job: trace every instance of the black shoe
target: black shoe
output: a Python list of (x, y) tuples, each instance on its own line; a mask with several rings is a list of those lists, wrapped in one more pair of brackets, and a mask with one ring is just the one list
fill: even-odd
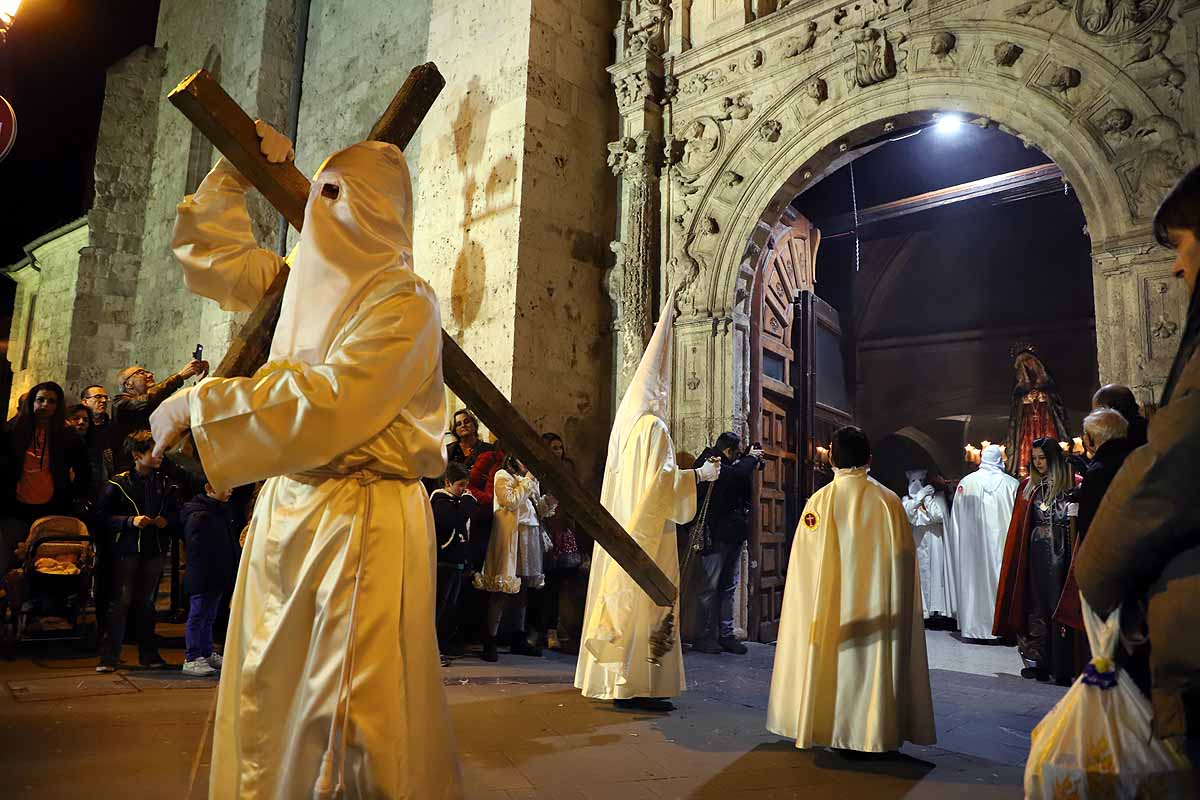
[(1038, 669), (1031, 667), (1025, 667), (1020, 670), (1020, 676), (1025, 679), (1037, 679), (1039, 671)]
[(658, 698), (636, 697), (638, 698), (620, 699), (613, 700), (614, 708), (621, 710), (647, 711), (665, 713), (675, 710), (674, 704), (665, 698)]
[(719, 654), (723, 652), (723, 648), (716, 643), (711, 641), (694, 641), (691, 647), (692, 651), (707, 654)]
[(519, 655), (533, 657), (542, 657), (542, 648), (530, 644), (527, 640), (521, 639), (511, 646), (510, 652), (514, 655)]
[(481, 656), (482, 660), (493, 663), (498, 661), (498, 655), (495, 637), (487, 637), (483, 644), (483, 650)]
[(151, 656), (140, 658), (139, 661), (141, 666), (147, 669), (161, 670), (169, 668), (170, 665), (157, 653)]
[(443, 667), (450, 667), (450, 660), (448, 656), (444, 654), (440, 654), (440, 665)]
[(728, 653), (740, 655), (744, 655), (748, 653), (748, 648), (740, 641), (731, 636), (729, 637), (722, 637), (719, 641), (719, 646), (721, 650)]
[(447, 642), (445, 647), (441, 652), (450, 657), (459, 657), (465, 655), (465, 648), (461, 639), (455, 638)]

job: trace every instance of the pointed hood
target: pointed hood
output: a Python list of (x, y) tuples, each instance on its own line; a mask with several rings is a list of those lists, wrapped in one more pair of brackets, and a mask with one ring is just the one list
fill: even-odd
[(668, 417), (671, 386), (671, 356), (676, 293), (673, 289), (667, 299), (653, 334), (616, 413), (610, 437), (606, 465), (606, 473), (614, 472), (618, 468), (621, 453), (636, 423), (644, 416), (649, 414), (657, 417), (665, 423)]
[(311, 183), (300, 240), (290, 259), (291, 272), (283, 297), (281, 312), (271, 345), (270, 358), (316, 364), (324, 362), (334, 337), (376, 280), (388, 271), (412, 269), (412, 193), (410, 175), (402, 152), (392, 144), (370, 141), (356, 144), (330, 155), (318, 170)]

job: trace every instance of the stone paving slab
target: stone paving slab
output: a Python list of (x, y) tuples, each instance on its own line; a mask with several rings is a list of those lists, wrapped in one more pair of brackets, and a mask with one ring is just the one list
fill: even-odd
[[(505, 654), (493, 665), (471, 657), (456, 660), (443, 675), (469, 798), (476, 800), (657, 800), (669, 798), (848, 800), (852, 798), (1019, 798), (1029, 731), (1064, 690), (997, 672), (979, 675), (938, 668), (931, 670), (939, 743), (932, 747), (907, 747), (896, 757), (859, 761), (825, 751), (802, 751), (765, 729), (765, 709), (774, 649), (753, 644), (747, 657), (685, 653), (689, 690), (677, 700), (677, 710), (667, 715), (617, 710), (609, 703), (585, 699), (572, 686), (575, 658), (553, 652), (540, 659)], [(129, 671), (106, 677), (87, 673), (93, 663), (48, 650), (0, 665), (0, 679), (7, 684), (51, 686), (99, 678), (129, 686), (127, 694), (57, 697), (30, 704), (0, 692), (0, 761), (6, 775), (4, 798), (43, 800), (129, 796), (195, 800), (207, 796), (215, 681), (184, 678), (177, 672)], [(954, 654), (955, 666), (979, 657), (972, 654)], [(993, 669), (1008, 654), (987, 652)], [(164, 649), (169, 660), (180, 662), (182, 654)], [(943, 642), (942, 652), (952, 652), (954, 643)]]
[(14, 699), (18, 702), (28, 702), (75, 699), (92, 696), (135, 693), (139, 690), (123, 676), (118, 674), (98, 674), (94, 673), (16, 681), (8, 681), (7, 685)]

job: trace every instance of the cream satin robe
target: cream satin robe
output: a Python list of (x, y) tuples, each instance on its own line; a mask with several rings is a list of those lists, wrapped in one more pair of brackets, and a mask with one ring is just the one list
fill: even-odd
[[(650, 637), (671, 609), (658, 606), (602, 548), (597, 547), (592, 560), (582, 642), (574, 684), (585, 696), (598, 699), (628, 699), (638, 697), (674, 697), (683, 691), (685, 684), (678, 625), (674, 629), (674, 645), (657, 666), (648, 663)], [(696, 472), (677, 468), (673, 445), (665, 424), (653, 414), (645, 414), (633, 425), (620, 454), (619, 469), (606, 475), (600, 502), (676, 585), (680, 582), (675, 523), (689, 523), (696, 514)]]
[(833, 482), (812, 495), (802, 514), (792, 546), (769, 699), (767, 729), (795, 740), (797, 748), (823, 746), (869, 752), (897, 750), (904, 741), (929, 745), (936, 741), (913, 538), (904, 509), (896, 495), (867, 476), (866, 468), (836, 470)]
[(963, 478), (958, 485), (947, 528), (947, 536), (957, 557), (957, 575), (958, 621), (963, 637), (987, 640), (996, 639), (992, 634), (999, 577), (1006, 537), (1014, 506), (1019, 481), (1003, 472), (1001, 454), (996, 446), (992, 464), (984, 461), (976, 472)]
[[(210, 782), (210, 800), (290, 800), (313, 797), (447, 799), (463, 796), (434, 634), (434, 529), (429, 503), (419, 477), (439, 475), (445, 468), (441, 442), (444, 414), (439, 303), (430, 287), (408, 269), (390, 269), (373, 276), (342, 319), (321, 364), (272, 360), (251, 379), (205, 379), (190, 398), (191, 428), (210, 480), (217, 488), (241, 485), (271, 475), (257, 500), (234, 592), (219, 693)], [(282, 260), (253, 244), (241, 186), (219, 166), (180, 208), (175, 240), (194, 243), (176, 250), (192, 288), (234, 311), (256, 303)]]
[(936, 613), (949, 618), (956, 618), (958, 610), (955, 553), (946, 530), (949, 516), (944, 498), (930, 486), (922, 488), (917, 496), (909, 495), (901, 499), (913, 532), (924, 613), (927, 619)]

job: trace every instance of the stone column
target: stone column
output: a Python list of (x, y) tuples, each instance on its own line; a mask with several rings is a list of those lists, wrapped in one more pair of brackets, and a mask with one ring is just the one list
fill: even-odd
[(654, 289), (658, 281), (660, 196), (659, 175), (662, 157), (663, 107), (663, 57), (671, 15), (670, 5), (660, 0), (631, 0), (624, 5), (614, 34), (617, 42), (617, 63), (609, 68), (620, 110), (622, 138), (608, 145), (608, 165), (620, 179), (619, 200), (619, 239), (611, 244), (617, 259), (607, 284), (614, 311), (614, 328), (617, 338), (617, 399), (622, 395), (639, 362), (650, 335), (655, 314)]

